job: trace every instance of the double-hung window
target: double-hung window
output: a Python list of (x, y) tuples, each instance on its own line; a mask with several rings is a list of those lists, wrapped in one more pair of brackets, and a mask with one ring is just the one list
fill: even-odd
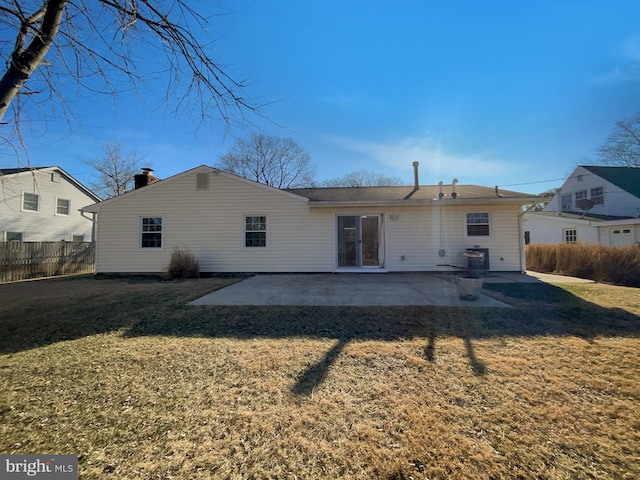
[(25, 192), (23, 194), (22, 211), (28, 211), (39, 212), (39, 195), (31, 193)]
[(244, 248), (267, 248), (267, 215), (244, 215)]
[(588, 198), (586, 190), (582, 190), (580, 191), (576, 191), (575, 194), (575, 198), (577, 204), (578, 200), (585, 199), (587, 199)]
[(57, 198), (56, 201), (56, 215), (69, 215), (70, 207), (70, 200), (66, 199)]
[(466, 235), (469, 237), (487, 237), (491, 235), (490, 228), (490, 216), (488, 212), (475, 212), (466, 214)]
[(163, 224), (163, 217), (141, 217), (140, 222), (140, 247), (144, 249), (149, 248), (153, 248), (157, 249), (162, 248)]
[(604, 203), (604, 194), (603, 187), (597, 187), (595, 188), (591, 188), (590, 192), (591, 196), (591, 200), (593, 201), (594, 205), (603, 205)]

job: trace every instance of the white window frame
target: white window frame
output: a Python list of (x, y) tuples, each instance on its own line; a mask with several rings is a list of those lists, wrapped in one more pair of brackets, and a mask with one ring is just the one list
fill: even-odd
[(586, 189), (584, 189), (575, 192), (575, 199), (576, 203), (581, 199), (587, 199), (588, 197), (588, 193)]
[(577, 229), (573, 228), (568, 228), (570, 229), (563, 229), (563, 243), (566, 244), (573, 244), (577, 243), (578, 239), (577, 233)]
[[(492, 221), (492, 212), (488, 211), (469, 211), (465, 212), (464, 219), (464, 234), (465, 238), (471, 239), (486, 238), (492, 238), (493, 234)], [(470, 235), (468, 227), (471, 225), (487, 225), (489, 233), (486, 235)], [(487, 215), (487, 223), (469, 223), (468, 215)]]
[[(605, 204), (604, 191), (604, 187), (600, 186), (598, 187), (594, 187), (590, 188), (589, 192), (590, 198), (594, 203), (594, 205), (603, 205)], [(602, 194), (594, 196), (593, 194), (594, 190), (600, 190)], [(596, 202), (593, 198), (598, 198), (602, 200), (600, 202)]]
[[(242, 215), (242, 248), (245, 250), (269, 250), (269, 223), (270, 219), (268, 214), (260, 213), (248, 213)], [(246, 238), (246, 233), (261, 233), (264, 232), (265, 236), (265, 246), (253, 246), (247, 245)], [(246, 228), (247, 226), (246, 219), (253, 217), (265, 217), (265, 230), (247, 230)]]
[[(25, 236), (24, 232), (10, 231), (4, 231), (3, 237), (3, 241), (24, 241)], [(9, 234), (19, 234), (21, 238), (18, 240), (9, 240), (8, 238)]]
[[(163, 215), (141, 215), (138, 220), (139, 230), (138, 239), (137, 237), (138, 245), (138, 250), (145, 251), (160, 251), (164, 250), (165, 240), (164, 241), (166, 224)], [(160, 247), (147, 246), (143, 246), (143, 234), (152, 234), (155, 233), (160, 233)], [(144, 225), (144, 219), (161, 219), (160, 228), (160, 232), (154, 231), (145, 230)]]
[[(56, 216), (69, 216), (71, 211), (71, 200), (69, 199), (62, 198), (56, 197), (55, 210), (55, 212), (54, 212)], [(67, 213), (60, 213), (59, 210), (59, 206), (58, 202), (60, 201), (66, 201), (67, 203)]]
[[(21, 211), (25, 212), (38, 213), (40, 212), (41, 203), (40, 199), (40, 195), (36, 193), (24, 192), (23, 190), (22, 194), (21, 203)], [(25, 196), (28, 195), (34, 195), (36, 198), (36, 210), (30, 209), (25, 208)]]

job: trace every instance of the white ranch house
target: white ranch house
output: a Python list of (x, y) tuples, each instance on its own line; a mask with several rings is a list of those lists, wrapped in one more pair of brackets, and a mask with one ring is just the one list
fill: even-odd
[(485, 267), (493, 271), (524, 271), (523, 205), (540, 201), (538, 196), (469, 185), (445, 185), (417, 186), (417, 162), (415, 166), (416, 182), (415, 186), (277, 189), (204, 165), (85, 208), (84, 212), (97, 214), (97, 239), (96, 272), (155, 273), (166, 271), (174, 247), (187, 247), (197, 256), (202, 272), (348, 272), (455, 271), (466, 266), (467, 259), (463, 254), (469, 247), (486, 251)]
[(0, 169), (0, 241), (93, 241), (93, 215), (80, 212), (81, 208), (99, 201), (99, 197), (59, 167), (36, 167), (32, 168), (10, 168)]
[(525, 229), (530, 244), (581, 243), (608, 246), (625, 246), (640, 243), (640, 168), (596, 166), (578, 166), (565, 181), (542, 212), (530, 212), (525, 215)]

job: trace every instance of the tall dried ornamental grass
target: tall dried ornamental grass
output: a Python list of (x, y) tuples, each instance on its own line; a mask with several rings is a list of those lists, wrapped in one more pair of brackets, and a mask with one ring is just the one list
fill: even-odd
[(526, 252), (526, 263), (529, 270), (546, 273), (554, 273), (592, 279), (596, 281), (628, 286), (640, 286), (640, 246), (635, 245), (624, 247), (607, 247), (599, 245), (588, 245), (579, 244), (529, 245)]
[(199, 264), (197, 258), (191, 250), (185, 247), (174, 247), (171, 257), (166, 277), (170, 279), (175, 279), (198, 278), (199, 274)]

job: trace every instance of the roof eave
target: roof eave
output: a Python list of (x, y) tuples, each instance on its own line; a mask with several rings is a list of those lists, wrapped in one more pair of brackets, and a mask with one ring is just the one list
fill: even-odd
[(406, 200), (402, 199), (398, 200), (367, 200), (353, 201), (349, 200), (345, 201), (321, 200), (310, 200), (309, 203), (310, 208), (325, 208), (338, 207), (361, 206), (404, 206), (427, 205), (488, 204), (503, 203), (525, 205), (534, 203), (540, 199), (537, 197), (511, 197), (507, 198), (499, 197), (485, 197), (481, 198), (464, 198), (422, 199)]

